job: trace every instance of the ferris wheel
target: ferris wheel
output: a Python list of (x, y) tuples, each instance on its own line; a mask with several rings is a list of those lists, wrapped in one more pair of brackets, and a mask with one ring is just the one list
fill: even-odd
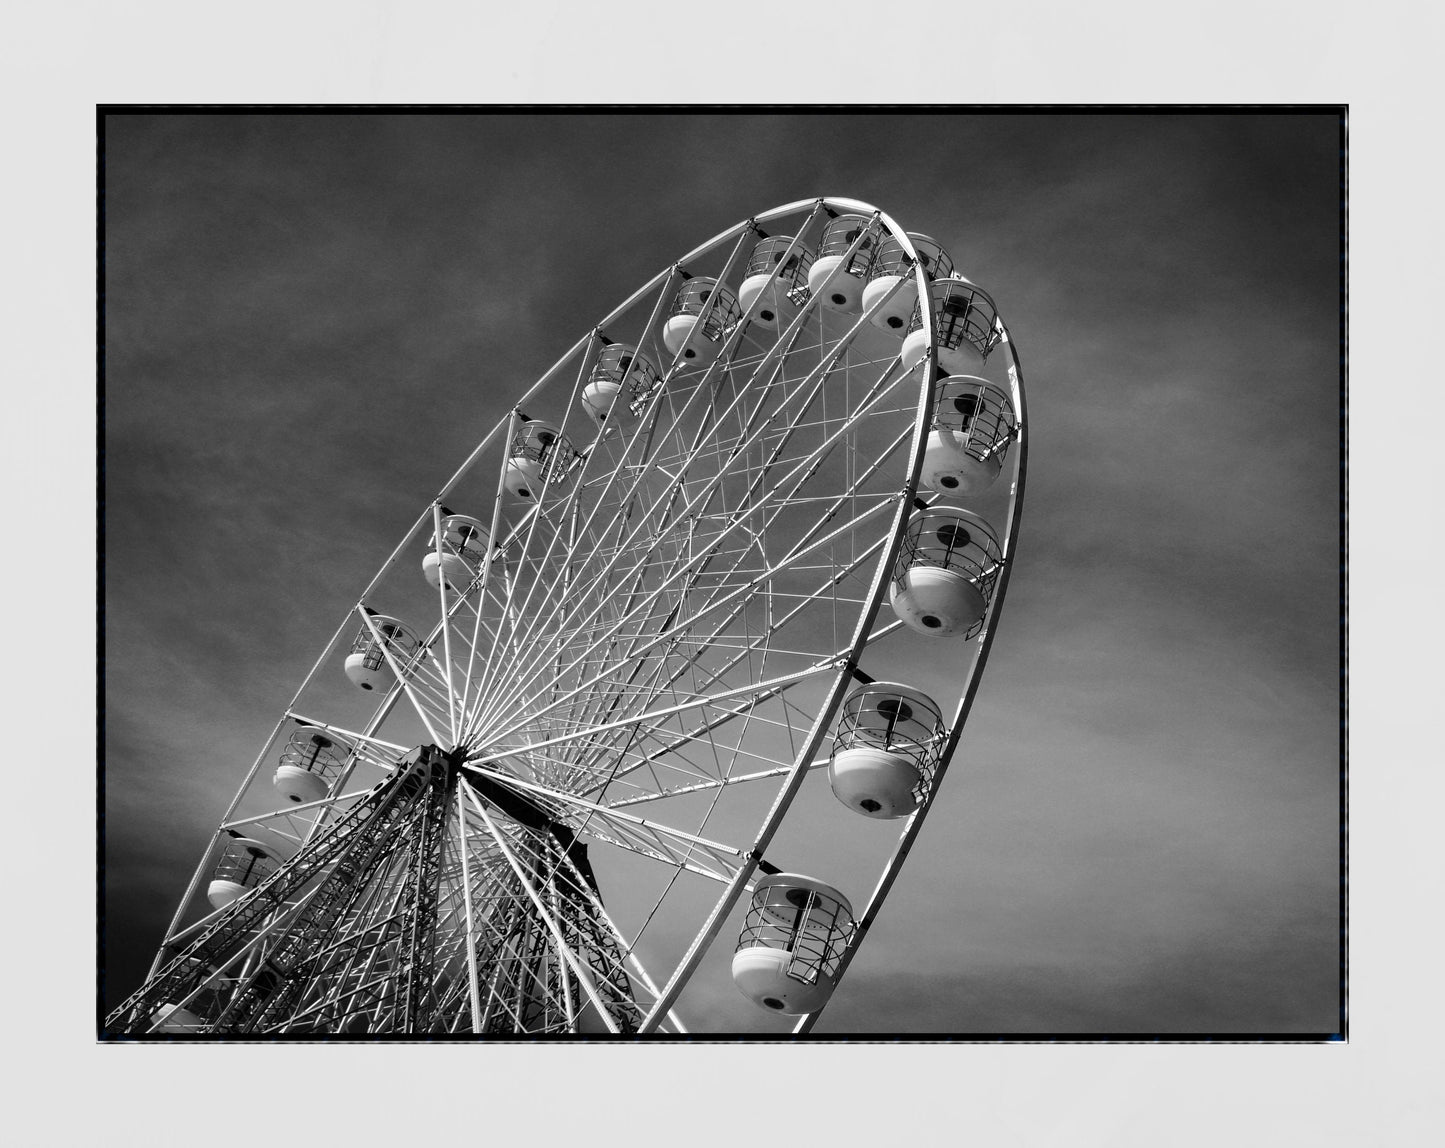
[(1015, 549), (1024, 485), (1026, 420), (1017, 355), (992, 297), (957, 271), (943, 247), (862, 201), (828, 197), (781, 206), (735, 225), (666, 268), (583, 335), (484, 438), (428, 505), (346, 615), (254, 761), (191, 879), (144, 984), (107, 1018), (107, 1033), (163, 1035), (808, 1032), (868, 934), (930, 808), (962, 732), (992, 639)]

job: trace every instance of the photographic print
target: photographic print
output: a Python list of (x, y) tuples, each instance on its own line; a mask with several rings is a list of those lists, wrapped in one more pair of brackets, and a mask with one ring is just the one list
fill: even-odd
[(1342, 1034), (1342, 113), (1339, 109), (720, 111), (215, 111), (102, 108), (102, 1039), (586, 1039), (1329, 1040)]

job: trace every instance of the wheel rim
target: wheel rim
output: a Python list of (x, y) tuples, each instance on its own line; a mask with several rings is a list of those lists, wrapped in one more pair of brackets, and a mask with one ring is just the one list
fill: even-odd
[[(436, 749), (427, 789), (364, 863), (369, 878), (336, 913), (306, 908), (304, 888), (279, 900), (235, 941), (221, 979), (234, 1000), (209, 1019), (222, 1031), (681, 1031), (692, 983), (732, 948), (726, 927), (756, 874), (795, 866), (772, 846), (805, 783), (822, 777), (835, 711), (854, 679), (870, 680), (860, 662), (901, 625), (880, 605), (914, 499), (937, 373), (931, 346), (921, 368), (898, 361), (898, 341), (861, 314), (842, 315), (810, 299), (789, 323), (736, 325), (707, 364), (668, 354), (660, 333), (683, 275), (737, 281), (764, 224), (804, 239), (835, 213), (861, 212), (913, 253), (902, 229), (868, 204), (833, 199), (789, 205), (725, 231), (653, 279), (573, 347), (480, 444), (375, 577), (337, 635), (377, 616), (407, 620), (422, 638), (418, 653), (381, 644), (395, 683), (370, 711), (337, 685), (334, 651), (324, 652), (271, 738), (303, 722), (353, 748), (325, 798), (298, 807), (266, 789), (264, 749), (218, 831), (264, 830), (302, 854), (319, 849), (419, 745)], [(183, 906), (145, 987), (115, 1015), (148, 1016), (141, 1001), (192, 1002), (199, 944), (222, 925)], [(590, 420), (581, 396), (602, 348), (622, 339), (658, 362), (664, 380), (647, 396), (621, 387), (606, 420)], [(443, 521), (454, 511), (490, 524), (491, 545), (465, 594), (444, 577), (432, 588), (414, 568), (426, 541), (437, 564), (454, 555)], [(508, 445), (527, 421), (552, 425), (569, 452), (542, 459), (540, 494), (522, 505), (506, 492)], [(338, 953), (330, 963), (280, 971), (308, 982), (281, 1005), (241, 1007), (268, 991), (267, 957), (307, 931)], [(956, 745), (1003, 595), (1003, 576), (984, 621), (947, 749)], [(1016, 530), (1024, 451), (1018, 444), (1004, 548), (1005, 574)], [(895, 852), (883, 868), (883, 893), (902, 859)], [(1022, 427), (1016, 359), (1008, 370)], [(927, 805), (903, 829), (916, 834)]]

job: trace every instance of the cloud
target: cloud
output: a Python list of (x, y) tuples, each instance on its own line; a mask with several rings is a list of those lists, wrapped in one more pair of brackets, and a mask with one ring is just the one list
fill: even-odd
[(1315, 1034), (1336, 1031), (1339, 1015), (1327, 1003), (1338, 998), (1339, 966), (1326, 955), (1304, 965), (1282, 959), (1277, 966), (1289, 972), (1261, 978), (1260, 952), (1270, 953), (1280, 942), (1267, 934), (1231, 937), (1237, 946), (1203, 947), (1187, 952), (1139, 950), (1120, 958), (1087, 966), (1076, 960), (1064, 963), (981, 964), (952, 975), (924, 975), (908, 970), (853, 970), (815, 1029), (822, 1035), (857, 1033), (941, 1034), (981, 1037), (1015, 1035), (1200, 1035), (1253, 1032)]

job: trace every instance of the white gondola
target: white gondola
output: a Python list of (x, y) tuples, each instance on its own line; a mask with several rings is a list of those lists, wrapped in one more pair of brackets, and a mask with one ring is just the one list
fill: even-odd
[[(864, 286), (872, 265), (877, 243), (874, 221), (863, 215), (844, 214), (830, 221), (823, 231), (817, 258), (807, 274), (810, 292), (821, 297), (822, 304), (827, 308), (847, 314), (861, 311)], [(847, 256), (851, 248), (854, 255)]]
[(182, 1006), (170, 1001), (160, 1004), (149, 1016), (149, 1031), (156, 1034), (177, 1035), (195, 1035), (207, 1032), (217, 1012), (215, 980), (219, 974), (215, 967), (193, 957), (184, 957), (183, 964), (189, 974), (204, 970), (205, 977), (197, 988), (194, 979), (187, 977), (185, 987), (177, 986), (178, 996), (174, 999), (186, 1001)]
[(856, 689), (844, 700), (828, 772), (831, 789), (841, 802), (862, 815), (881, 820), (907, 816), (917, 808), (930, 784), (948, 728), (936, 703), (927, 694), (895, 682), (873, 682)]
[(227, 841), (207, 891), (207, 897), (214, 909), (222, 909), (270, 876), (279, 864), (279, 859), (271, 848), (258, 841), (249, 838), (234, 836)]
[(531, 419), (523, 424), (513, 437), (504, 471), (504, 487), (513, 497), (525, 501), (537, 501), (548, 484), (557, 484), (565, 481), (576, 453), (568, 439), (553, 424)]
[(345, 764), (350, 748), (334, 736), (310, 727), (303, 727), (292, 732), (273, 779), (274, 787), (291, 801), (298, 803), (316, 801), (325, 797)]
[(835, 987), (839, 963), (856, 926), (848, 900), (833, 887), (803, 875), (782, 873), (758, 880), (731, 964), (734, 982), (744, 995), (767, 1010), (790, 1015), (810, 1013), (824, 1006)]
[(422, 559), (422, 569), (427, 582), (434, 588), (439, 587), (440, 573), (444, 571), (448, 588), (458, 594), (467, 594), (475, 589), (474, 584), (485, 562), (488, 550), (489, 530), (479, 520), (465, 515), (447, 514), (442, 520), (442, 534), (440, 552), (435, 544), (429, 547)]
[(663, 332), (663, 341), (670, 355), (680, 355), (689, 364), (707, 365), (716, 359), (727, 336), (741, 319), (741, 312), (736, 298), (729, 289), (711, 278), (692, 278), (685, 282), (675, 296)]
[(903, 622), (918, 633), (932, 636), (955, 635), (972, 636), (984, 617), (1001, 565), (1001, 550), (994, 532), (978, 514), (957, 507), (936, 506), (914, 512), (910, 519), (890, 586), (890, 601), (894, 611)]
[(356, 635), (344, 666), (348, 678), (361, 689), (369, 691), (385, 691), (397, 679), (387, 656), (387, 652), (404, 669), (420, 647), (419, 639), (405, 625), (394, 618), (367, 610), (372, 625), (363, 622)]
[[(902, 335), (917, 302), (917, 288), (913, 273), (913, 262), (905, 253), (899, 241), (890, 235), (881, 242), (862, 297), (862, 309), (870, 310), (886, 299), (870, 316), (870, 323), (883, 330)], [(951, 258), (936, 241), (920, 233), (909, 232), (908, 236), (918, 254), (918, 260), (928, 280), (951, 276), (954, 272)]]
[(204, 1032), (207, 1023), (200, 1015), (189, 1009), (171, 1004), (164, 1004), (151, 1015), (152, 1031), (159, 1034), (192, 1035)]
[[(583, 391), (581, 402), (589, 417), (600, 426), (610, 418), (622, 418), (638, 409), (661, 381), (660, 373), (651, 360), (634, 346), (610, 342), (600, 353), (589, 375), (589, 381)], [(618, 402), (618, 396), (625, 391), (624, 397)]]
[[(1001, 329), (995, 304), (987, 293), (962, 276), (956, 274), (948, 278), (939, 278), (930, 284), (930, 300), (933, 312), (939, 369), (946, 374), (967, 374), (981, 367), (1000, 338)], [(928, 332), (923, 329), (920, 304), (916, 302), (900, 354), (906, 366), (915, 366), (926, 352), (929, 341)]]
[(814, 260), (812, 251), (800, 241), (795, 245), (791, 236), (771, 236), (763, 239), (755, 246), (746, 266), (744, 279), (738, 293), (739, 306), (746, 319), (764, 328), (775, 329), (786, 326), (797, 314), (810, 296), (807, 277)]
[(926, 447), (921, 482), (941, 495), (969, 497), (984, 493), (998, 477), (1006, 452), (1017, 431), (1017, 421), (1009, 394), (977, 376), (950, 376), (938, 382), (932, 427)]

